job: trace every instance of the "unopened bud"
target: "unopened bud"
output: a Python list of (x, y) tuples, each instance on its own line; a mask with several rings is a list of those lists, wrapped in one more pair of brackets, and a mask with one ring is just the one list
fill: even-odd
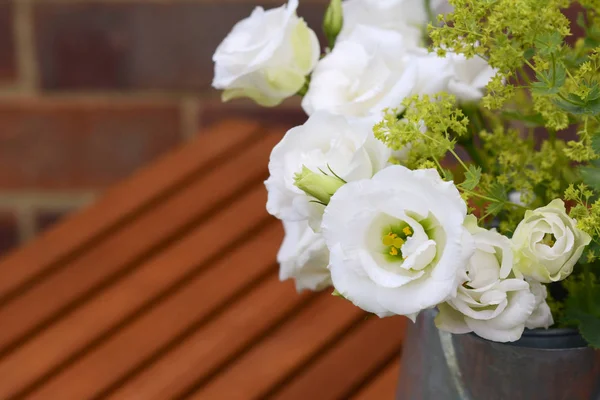
[(343, 21), (342, 0), (331, 0), (324, 17), (323, 26), (323, 30), (326, 37), (328, 41), (330, 49), (333, 48), (337, 37), (341, 31), (343, 26)]
[(345, 182), (337, 177), (314, 172), (305, 166), (303, 166), (302, 171), (295, 174), (295, 185), (300, 189), (310, 196), (315, 198), (320, 202), (326, 205), (329, 203), (331, 197)]

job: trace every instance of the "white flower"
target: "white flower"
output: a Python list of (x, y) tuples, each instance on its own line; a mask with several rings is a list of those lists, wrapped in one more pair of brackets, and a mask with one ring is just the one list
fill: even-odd
[(584, 249), (591, 241), (591, 237), (585, 232), (577, 228), (576, 221), (567, 215), (563, 201), (558, 198), (546, 206), (532, 211), (527, 211), (524, 218), (517, 227), (512, 238), (517, 260), (517, 270), (525, 276), (544, 283), (559, 281), (571, 274), (574, 266), (582, 254)]
[(341, 116), (337, 116), (326, 113), (316, 113), (309, 118), (305, 124), (291, 129), (274, 148), (271, 154), (269, 165), (270, 178), (265, 182), (268, 192), (267, 211), (279, 219), (295, 221), (309, 220), (313, 229), (317, 230), (324, 209), (322, 205), (312, 202), (312, 198), (295, 186), (294, 176), (306, 167), (315, 172), (333, 172), (347, 182), (369, 178), (387, 164), (391, 154), (390, 150), (373, 136), (372, 130), (373, 122), (368, 120), (351, 120)]
[(486, 61), (478, 57), (467, 59), (461, 54), (449, 54), (447, 56), (453, 67), (453, 75), (448, 84), (447, 91), (456, 96), (458, 100), (467, 101), (476, 101), (482, 98), (484, 94), (484, 90), (490, 80), (496, 74), (496, 70), (490, 66)]
[[(405, 37), (411, 47), (423, 45), (424, 31), (429, 19), (425, 5), (425, 0), (345, 0), (343, 4), (344, 25), (339, 37), (343, 39), (347, 38), (358, 25), (365, 25), (399, 32)], [(450, 12), (452, 9), (447, 0), (431, 0), (431, 7), (432, 17), (436, 18), (438, 14)]]
[(330, 271), (327, 268), (329, 261), (329, 252), (326, 246), (325, 241), (321, 234), (314, 232), (308, 225), (306, 221), (283, 221), (283, 225), (285, 230), (285, 237), (277, 256), (277, 259), (280, 264), (280, 269), (279, 274), (280, 280), (295, 279), (296, 288), (298, 292), (306, 289), (314, 291), (321, 290), (331, 285)]
[(429, 53), (424, 49), (420, 49), (412, 53), (416, 56), (417, 70), (417, 79), (412, 93), (421, 95), (425, 94), (432, 95), (442, 91), (449, 91), (449, 86), (451, 81), (456, 79), (455, 75), (456, 73), (454, 65), (449, 57), (442, 58), (433, 53)]
[(353, 32), (357, 26), (364, 25), (389, 30), (393, 30), (399, 32), (406, 38), (408, 46), (413, 47), (421, 45), (424, 27), (427, 23), (428, 19), (424, 4), (424, 0), (347, 0), (343, 2), (343, 12), (344, 20), (342, 30), (338, 38), (341, 40), (348, 38)]
[(530, 290), (529, 284), (523, 279), (508, 278), (513, 266), (513, 256), (510, 240), (496, 232), (477, 227), (477, 222), (473, 216), (468, 216), (465, 225), (472, 234), (476, 249), (467, 266), (468, 279), (458, 290), (457, 296), (438, 306), (439, 312), (435, 321), (438, 328), (454, 333), (474, 332), (481, 337), (498, 342), (506, 342), (518, 340), (521, 336), (527, 322), (538, 304), (534, 295)]
[(371, 115), (380, 115), (385, 108), (394, 108), (399, 106), (404, 98), (412, 93), (417, 81), (417, 64), (414, 58), (406, 52), (405, 42), (402, 36), (396, 32), (358, 25), (347, 39), (338, 42), (332, 52), (322, 59), (314, 70), (308, 90), (302, 101), (303, 110), (310, 115), (319, 110), (323, 110), (336, 114), (359, 117)]
[(432, 307), (456, 294), (457, 287), (464, 279), (466, 262), (472, 253), (472, 244), (463, 224), (466, 213), (466, 206), (453, 182), (444, 182), (435, 170), (411, 170), (395, 164), (384, 169), (371, 179), (349, 183), (343, 186), (333, 195), (323, 217), (322, 231), (331, 254), (329, 267), (331, 271), (333, 284), (337, 291), (360, 308), (383, 317), (395, 314), (404, 315), (414, 319), (419, 311)]
[(547, 294), (547, 289), (545, 285), (535, 281), (529, 280), (530, 289), (535, 297), (535, 307), (533, 312), (527, 321), (525, 325), (527, 329), (545, 328), (545, 329), (554, 324), (554, 322), (550, 308), (546, 302)]
[(318, 60), (320, 52), (318, 40), (314, 32), (308, 28), (305, 22), (295, 14), (299, 0), (290, 0), (286, 6), (265, 11), (258, 6), (249, 17), (237, 23), (233, 29), (217, 49), (213, 57), (215, 64), (215, 76), (212, 85), (218, 89), (224, 89), (223, 97), (224, 101), (239, 97), (248, 97), (265, 106), (273, 106), (278, 104), (284, 99), (295, 94), (304, 85), (306, 76), (312, 71)]

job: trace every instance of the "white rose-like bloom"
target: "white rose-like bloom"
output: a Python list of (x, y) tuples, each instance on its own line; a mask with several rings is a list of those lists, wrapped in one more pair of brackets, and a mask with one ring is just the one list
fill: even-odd
[(312, 198), (296, 186), (294, 180), (295, 174), (301, 172), (304, 166), (315, 172), (323, 171), (327, 172), (332, 171), (347, 182), (370, 178), (387, 164), (392, 151), (375, 138), (372, 131), (373, 120), (352, 120), (345, 117), (319, 112), (311, 116), (304, 125), (290, 129), (272, 151), (269, 164), (270, 176), (265, 183), (268, 191), (267, 209), (269, 213), (282, 220), (296, 221), (309, 220), (313, 229), (317, 230), (324, 209), (322, 205), (311, 202)]
[(306, 289), (314, 291), (321, 290), (331, 285), (330, 273), (327, 267), (329, 262), (329, 252), (326, 246), (325, 241), (321, 234), (315, 232), (311, 229), (306, 221), (283, 221), (283, 225), (285, 230), (285, 237), (277, 256), (277, 259), (280, 264), (279, 276), (281, 280), (294, 279), (297, 291), (299, 292)]
[(591, 237), (585, 232), (577, 228), (576, 221), (568, 216), (563, 201), (555, 198), (550, 204), (532, 211), (528, 210), (525, 214), (524, 218), (517, 227), (512, 238), (517, 260), (517, 271), (530, 278), (545, 283), (561, 281), (571, 274), (574, 266), (582, 255), (584, 248), (591, 242)]
[(463, 54), (453, 54), (451, 53), (446, 56), (453, 68), (452, 78), (448, 82), (447, 92), (456, 96), (457, 100), (468, 101), (477, 101), (483, 97), (485, 88), (491, 79), (498, 72), (493, 68), (484, 60), (478, 57), (467, 59)]
[(465, 224), (473, 236), (476, 249), (467, 266), (468, 279), (458, 290), (457, 296), (438, 306), (439, 312), (435, 320), (436, 326), (440, 329), (458, 334), (473, 332), (486, 339), (501, 342), (517, 341), (521, 336), (528, 320), (537, 306), (536, 298), (530, 290), (529, 284), (524, 279), (508, 278), (513, 266), (513, 256), (510, 240), (495, 231), (489, 231), (478, 227), (474, 216), (469, 216)]
[(545, 328), (545, 329), (554, 324), (554, 322), (550, 308), (546, 302), (547, 294), (547, 289), (545, 285), (535, 281), (529, 280), (530, 290), (534, 295), (536, 304), (533, 312), (527, 321), (525, 325), (527, 329)]
[(240, 97), (248, 97), (265, 106), (273, 106), (279, 104), (282, 100), (295, 94), (304, 85), (306, 77), (314, 68), (319, 58), (320, 52), (319, 43), (315, 33), (309, 29), (304, 21), (296, 15), (298, 0), (290, 0), (287, 5), (266, 11), (258, 6), (249, 17), (237, 23), (217, 49), (213, 57), (215, 64), (215, 73), (213, 84), (215, 88), (225, 90), (222, 96), (224, 101)]
[[(422, 45), (424, 29), (429, 21), (429, 17), (425, 8), (425, 0), (345, 0), (343, 4), (344, 25), (339, 38), (344, 39), (348, 37), (358, 25), (365, 25), (385, 29), (397, 31), (406, 37), (409, 47)], [(433, 18), (442, 13), (447, 13), (452, 9), (448, 4), (447, 0), (434, 0), (430, 2)]]
[(422, 42), (423, 28), (427, 21), (427, 14), (425, 9), (423, 0), (347, 0), (342, 3), (344, 20), (343, 27), (337, 40), (342, 40), (348, 38), (353, 32), (357, 26), (362, 25), (400, 32), (405, 37), (407, 41), (406, 45), (413, 47), (419, 46)]
[(323, 217), (322, 231), (330, 252), (330, 269), (334, 286), (339, 293), (362, 309), (382, 317), (398, 314), (414, 319), (421, 310), (433, 307), (455, 295), (457, 288), (464, 280), (466, 263), (472, 252), (472, 243), (463, 223), (466, 213), (466, 206), (453, 182), (444, 182), (435, 170), (410, 170), (400, 165), (392, 165), (377, 173), (372, 179), (353, 182), (342, 186), (332, 197)]
[(347, 39), (338, 42), (332, 52), (322, 59), (314, 70), (308, 90), (302, 101), (302, 106), (306, 113), (310, 115), (317, 111), (322, 110), (335, 114), (358, 117), (373, 115), (381, 116), (383, 109), (399, 107), (403, 99), (412, 93), (417, 81), (417, 64), (413, 56), (407, 53), (403, 37), (397, 32), (359, 25)]

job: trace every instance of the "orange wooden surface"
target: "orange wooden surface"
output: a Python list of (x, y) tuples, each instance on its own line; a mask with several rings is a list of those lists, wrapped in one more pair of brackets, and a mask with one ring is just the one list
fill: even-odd
[(109, 398), (114, 399), (290, 399), (393, 398), (405, 320), (369, 318), (350, 304), (328, 293), (296, 293), (292, 282), (279, 283), (275, 256), (283, 236), (282, 226), (265, 212), (266, 192), (264, 188), (269, 154), (286, 129), (282, 126), (263, 127), (248, 121), (229, 121), (220, 124), (107, 192), (96, 204), (80, 212), (29, 245), (0, 260), (0, 399), (72, 400)]

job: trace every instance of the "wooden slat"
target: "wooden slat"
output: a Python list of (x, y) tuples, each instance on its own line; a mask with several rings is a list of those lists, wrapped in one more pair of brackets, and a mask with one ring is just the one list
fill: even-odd
[(252, 181), (257, 182), (265, 177), (268, 157), (272, 148), (279, 139), (278, 135), (265, 134), (261, 138), (257, 138), (254, 145), (248, 147), (209, 174), (203, 177), (135, 220), (105, 240), (98, 243), (82, 256), (12, 301), (0, 308), (0, 320), (2, 324), (0, 331), (0, 348), (7, 346), (21, 337), (52, 318), (63, 309), (76, 302), (90, 291), (105, 284), (128, 268), (136, 265), (164, 242), (168, 240), (195, 220), (213, 211), (215, 207), (223, 206), (225, 199), (237, 193)]
[(137, 376), (126, 382), (108, 398), (115, 400), (125, 399), (160, 400), (176, 398), (197, 382), (204, 380), (230, 360), (272, 330), (279, 321), (292, 313), (308, 299), (314, 297), (312, 293), (305, 292), (300, 295), (296, 294), (292, 282), (279, 283), (275, 273), (270, 279), (234, 303), (187, 339), (182, 341), (173, 349)]
[[(144, 264), (133, 273), (76, 310), (0, 361), (0, 398), (5, 398), (24, 389), (47, 372), (52, 372), (57, 366), (127, 318), (171, 286), (187, 276), (205, 262), (216, 256), (226, 257), (192, 282), (150, 314), (156, 319), (146, 319), (147, 323), (161, 323), (153, 328), (138, 330), (140, 343), (152, 339), (147, 345), (158, 347), (194, 321), (207, 315), (213, 309), (264, 273), (275, 266), (275, 253), (282, 236), (280, 225), (274, 225), (255, 236), (243, 237), (267, 217), (264, 207), (267, 195), (261, 184), (224, 211), (216, 215), (178, 243)], [(102, 375), (107, 382), (118, 377), (119, 368), (110, 368), (110, 374)], [(139, 351), (131, 355), (136, 359), (143, 356)], [(93, 380), (101, 387), (96, 375)], [(151, 336), (145, 336), (148, 331), (154, 332)], [(119, 367), (124, 368), (125, 364), (120, 362)]]
[(259, 398), (271, 388), (283, 380), (328, 345), (358, 320), (364, 317), (364, 313), (345, 300), (333, 297), (327, 291), (292, 319), (275, 331), (261, 342), (256, 344), (248, 353), (236, 360), (234, 364), (193, 393), (189, 398), (198, 399), (241, 399), (246, 400)]
[(236, 148), (242, 147), (256, 136), (258, 125), (247, 121), (230, 121), (218, 125), (192, 143), (168, 154), (159, 161), (141, 170), (130, 179), (110, 190), (92, 207), (84, 209), (63, 223), (59, 224), (43, 237), (10, 254), (0, 264), (0, 299), (4, 298), (49, 267), (62, 262), (67, 257), (101, 236), (143, 208), (193, 175), (210, 168), (213, 163)]
[[(362, 322), (351, 332), (337, 343), (303, 372), (286, 383), (282, 389), (272, 398), (278, 400), (297, 400), (314, 399), (331, 400), (347, 398), (351, 391), (363, 382), (384, 363), (399, 352), (402, 343), (406, 320), (401, 317), (379, 319), (371, 318)], [(371, 397), (371, 399), (378, 399), (384, 397)]]
[(400, 362), (398, 358), (395, 358), (368, 384), (358, 393), (351, 398), (355, 400), (393, 399), (396, 391), (400, 368)]
[[(131, 328), (123, 331), (114, 340), (98, 349), (34, 393), (26, 397), (31, 400), (64, 399), (92, 399), (97, 392), (112, 383), (121, 375), (151, 354), (166, 339), (177, 339), (168, 325), (176, 322), (177, 317), (172, 315), (175, 311), (170, 308), (161, 312), (161, 318), (156, 318), (156, 314), (142, 320)], [(280, 317), (305, 299), (294, 295), (291, 282), (284, 284), (278, 282), (277, 276), (274, 272), (259, 288), (245, 297), (244, 305), (247, 309), (246, 314), (250, 313), (264, 325), (265, 320), (273, 324), (273, 317)], [(247, 338), (246, 325), (255, 323), (242, 316), (236, 316), (235, 331), (231, 331), (231, 325), (221, 327), (216, 336), (203, 336), (196, 344), (206, 349), (207, 342), (221, 351), (231, 349), (230, 339), (235, 345), (234, 335)], [(201, 360), (201, 365), (188, 365), (188, 368), (205, 368), (212, 365), (213, 360), (207, 357)], [(181, 370), (182, 365), (166, 365)], [(180, 310), (179, 314), (188, 313), (189, 309)], [(147, 399), (138, 394), (132, 398)], [(193, 346), (185, 349), (192, 352)], [(281, 303), (274, 307), (274, 301)], [(270, 317), (265, 318), (262, 314), (266, 314)], [(274, 309), (268, 311), (269, 306)]]

